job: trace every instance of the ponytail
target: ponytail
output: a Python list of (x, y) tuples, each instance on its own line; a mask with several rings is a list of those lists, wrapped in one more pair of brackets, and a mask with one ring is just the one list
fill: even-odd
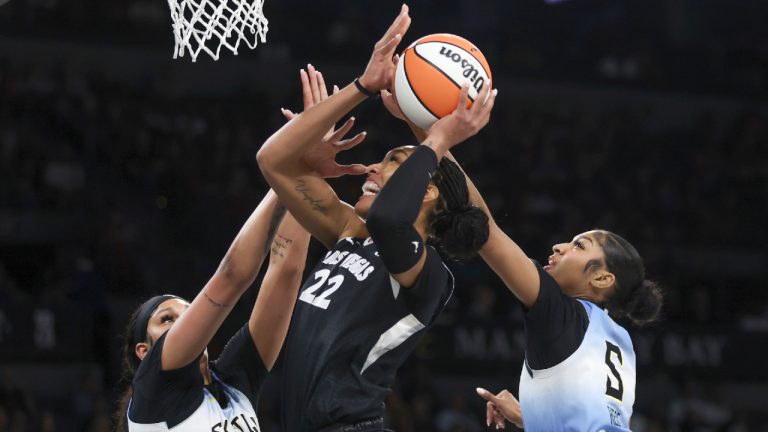
[(129, 319), (123, 336), (122, 357), (121, 363), (122, 367), (122, 375), (118, 385), (124, 388), (118, 401), (118, 406), (116, 411), (113, 416), (113, 420), (116, 432), (128, 432), (128, 424), (127, 419), (129, 403), (132, 397), (132, 380), (140, 362), (134, 351), (135, 344), (142, 341), (136, 341), (134, 336), (137, 323), (138, 317), (143, 307), (143, 305), (134, 311)]
[(474, 257), (488, 239), (489, 233), (489, 219), (483, 210), (469, 204), (469, 193), (465, 176), (457, 164), (447, 158), (443, 158), (440, 163), (432, 178), (440, 193), (440, 198), (436, 211), (433, 215), (430, 224), (431, 230), (428, 240), (440, 253), (446, 259), (463, 261)]
[(606, 301), (605, 306), (611, 314), (618, 318), (627, 318), (636, 325), (641, 326), (657, 320), (660, 314), (663, 303), (663, 290), (654, 282), (646, 279), (644, 265), (638, 252), (631, 244), (621, 237), (609, 231), (597, 230), (597, 238), (604, 251), (606, 268), (615, 275), (616, 280), (613, 295)]
[(432, 236), (430, 243), (447, 259), (462, 261), (473, 257), (487, 241), (489, 234), (488, 217), (480, 208), (471, 206), (457, 211), (442, 211), (434, 214), (432, 224)]

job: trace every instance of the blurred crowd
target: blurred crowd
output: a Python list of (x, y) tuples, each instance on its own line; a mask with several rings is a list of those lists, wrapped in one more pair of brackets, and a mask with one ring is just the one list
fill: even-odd
[[(765, 245), (768, 240), (768, 111), (763, 100), (768, 90), (768, 8), (758, 1), (731, 2), (729, 9), (705, 0), (599, 2), (588, 0), (571, 2), (464, 0), (429, 0), (413, 4), (414, 31), (423, 34), (451, 29), (475, 41), (488, 56), (498, 82), (516, 83), (532, 77), (544, 88), (568, 82), (586, 92), (586, 98), (551, 91), (525, 96), (503, 89), (488, 128), (455, 151), (507, 233), (535, 259), (546, 261), (551, 245), (595, 226), (613, 230), (630, 240), (644, 256), (650, 276), (667, 288), (663, 326), (692, 329), (714, 325), (734, 330), (768, 331)], [(149, 295), (168, 291), (191, 298), (212, 274), (231, 239), (267, 189), (253, 158), (261, 143), (284, 122), (278, 107), (299, 107), (298, 91), (279, 95), (254, 86), (233, 97), (178, 93), (160, 74), (132, 84), (93, 70), (0, 57), (0, 432), (98, 432), (111, 430), (109, 417), (119, 385), (119, 335), (130, 308)], [(0, 9), (0, 39), (36, 37), (91, 43), (95, 34), (108, 44), (170, 44), (170, 25), (165, 3), (150, 1), (31, 0), (10, 2)], [(480, 384), (516, 390), (520, 364), (494, 364), (478, 383), (471, 371), (445, 373), (454, 360), (422, 349), (404, 367), (388, 404), (388, 422), (396, 431), (485, 431), (483, 403), (470, 390)], [(392, 14), (388, 3), (268, 1), (265, 10), (272, 23), (269, 43), (285, 49), (286, 59), (319, 58), (342, 67), (368, 53), (369, 45)], [(639, 431), (768, 431), (768, 408), (750, 412), (728, 400), (719, 381), (690, 375), (674, 376), (662, 368), (641, 372), (633, 426)], [(442, 335), (468, 323), (521, 331), (521, 307), (481, 261), (452, 265), (459, 287), (434, 332)], [(341, 157), (345, 161), (375, 163), (391, 146), (416, 143), (407, 130), (374, 101), (357, 109), (357, 128), (369, 131), (368, 141)], [(57, 392), (35, 391), (30, 373), (15, 374), (10, 366), (21, 364), (88, 364), (68, 379), (48, 384)], [(35, 347), (51, 345), (49, 309), (78, 315), (78, 326), (57, 326), (60, 343), (72, 331), (86, 341), (45, 357)], [(264, 432), (280, 430), (273, 383), (269, 384), (259, 411)], [(332, 181), (342, 199), (357, 200), (361, 178)], [(19, 329), (18, 314), (34, 316), (30, 341), (7, 341)], [(248, 292), (232, 319), (244, 319), (256, 293)], [(618, 85), (630, 94), (623, 98), (606, 98), (604, 89)], [(722, 103), (692, 103), (704, 94), (720, 93)], [(310, 26), (296, 16), (296, 10), (322, 24)], [(643, 97), (648, 87), (658, 91), (656, 99)], [(510, 357), (522, 356), (519, 346), (512, 346)], [(322, 253), (320, 245), (313, 245), (311, 255)], [(213, 353), (225, 339), (212, 343)]]
[[(441, 32), (456, 33), (468, 38), (480, 46), (492, 65), (520, 76), (566, 80), (627, 83), (657, 88), (738, 93), (744, 95), (766, 95), (768, 91), (768, 65), (766, 61), (768, 6), (761, 0), (726, 2), (715, 0), (617, 0), (609, 2), (598, 0), (420, 0), (410, 4), (414, 23), (409, 37)], [(96, 3), (79, 0), (30, 0), (10, 2), (0, 14), (0, 33), (90, 42), (95, 40), (158, 46), (159, 41), (170, 44), (171, 26), (167, 3), (148, 0), (103, 0)], [(271, 23), (269, 39), (274, 46), (280, 45), (292, 58), (315, 58), (347, 60), (365, 52), (387, 25), (399, 6), (399, 2), (329, 0), (321, 2), (307, 0), (267, 1), (264, 10)]]
[[(121, 298), (137, 301), (157, 292), (176, 292), (191, 297), (215, 268), (231, 237), (267, 188), (253, 160), (260, 143), (283, 122), (276, 107), (299, 99), (286, 94), (287, 101), (274, 101), (266, 94), (248, 94), (237, 100), (165, 96), (162, 91), (137, 92), (107, 78), (54, 68), (22, 66), (5, 61), (0, 69), (0, 233), (0, 305), (72, 306), (93, 316), (93, 351), (80, 353), (82, 358), (102, 365), (104, 377), (77, 387), (76, 396), (47, 410), (5, 374), (0, 392), (0, 431), (59, 430), (107, 431), (106, 415), (119, 370), (110, 352), (124, 318), (110, 311), (110, 300)], [(652, 275), (669, 288), (665, 322), (735, 323), (748, 314), (760, 316), (763, 294), (755, 281), (733, 289), (740, 276), (726, 268), (711, 270), (705, 278), (681, 266), (680, 250), (751, 250), (764, 244), (768, 163), (768, 118), (758, 105), (746, 105), (727, 121), (705, 111), (697, 114), (692, 127), (657, 121), (653, 106), (622, 105), (605, 107), (565, 99), (498, 105), (488, 129), (456, 151), (506, 230), (534, 257), (544, 260), (550, 245), (595, 226), (616, 230), (634, 242), (645, 258)], [(417, 358), (404, 369), (402, 384), (388, 401), (396, 430), (478, 430), (482, 424), (482, 404), (467, 392), (441, 393), (425, 359)], [(522, 328), (519, 306), (480, 261), (454, 266), (460, 287), (441, 325), (450, 326), (470, 320), (498, 320), (511, 327)], [(389, 146), (413, 142), (406, 128), (389, 118), (383, 108), (372, 103), (362, 108), (360, 126), (369, 131), (369, 140), (346, 157), (367, 163), (378, 160)], [(666, 430), (702, 404), (687, 403), (683, 387), (679, 387), (680, 400), (646, 418), (641, 408), (636, 418), (646, 430)], [(360, 179), (343, 179), (334, 183), (342, 198), (357, 199)], [(732, 424), (735, 413), (711, 400), (725, 415), (695, 421)], [(277, 421), (268, 398), (264, 398), (265, 431)], [(87, 413), (78, 416), (80, 426), (71, 426), (71, 412)], [(653, 407), (648, 401), (638, 400), (639, 407)]]

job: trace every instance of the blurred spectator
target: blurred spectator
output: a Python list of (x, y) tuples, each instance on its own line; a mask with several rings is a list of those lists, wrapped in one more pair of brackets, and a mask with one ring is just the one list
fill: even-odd
[[(497, 81), (522, 86), (497, 105), (490, 125), (469, 145), (455, 153), (486, 198), (499, 223), (531, 257), (544, 262), (553, 244), (596, 225), (617, 231), (638, 246), (652, 274), (668, 288), (664, 325), (739, 326), (745, 331), (767, 331), (765, 244), (768, 240), (768, 113), (763, 99), (768, 91), (767, 31), (765, 6), (753, 0), (720, 7), (711, 2), (580, 2), (479, 2), (426, 1), (413, 9), (414, 33), (451, 30), (475, 40), (491, 61)], [(68, 61), (30, 62), (0, 57), (0, 340), (11, 331), (10, 312), (32, 304), (47, 308), (70, 307), (93, 328), (83, 338), (93, 340), (76, 360), (96, 362), (106, 378), (86, 374), (66, 401), (34, 397), (6, 370), (0, 374), (0, 431), (107, 431), (117, 365), (116, 340), (125, 304), (159, 292), (195, 293), (212, 272), (233, 233), (266, 188), (252, 158), (261, 142), (282, 123), (277, 106), (298, 104), (298, 96), (245, 88), (233, 97), (190, 91), (168, 70), (127, 81)], [(146, 1), (16, 0), (0, 8), (2, 38), (51, 38), (119, 45), (128, 40), (137, 50), (169, 39), (165, 6)], [(390, 15), (388, 5), (333, 1), (327, 2), (268, 2), (271, 42), (254, 54), (289, 63), (320, 59), (348, 77), (347, 64), (366, 51)], [(766, 430), (766, 417), (715, 397), (717, 383), (678, 382), (663, 373), (638, 381), (655, 389), (637, 401), (636, 430)], [(396, 431), (482, 430), (484, 420), (468, 395), (441, 392), (447, 379), (429, 367), (452, 359), (430, 358), (428, 353), (406, 365), (388, 402), (388, 423)], [(458, 282), (452, 302), (438, 324), (449, 328), (464, 320), (520, 332), (522, 309), (494, 275), (479, 261), (453, 267)], [(407, 129), (370, 104), (361, 107), (360, 126), (369, 132), (368, 142), (345, 157), (368, 163), (381, 157), (382, 146), (415, 142)], [(342, 179), (335, 183), (342, 198), (356, 200), (361, 179)], [(263, 431), (278, 431), (278, 413), (265, 402)], [(521, 365), (500, 364), (490, 373), (509, 381)], [(590, 83), (572, 86), (583, 96), (559, 94), (564, 82)], [(325, 26), (309, 26), (294, 13), (299, 9)], [(729, 94), (719, 102), (682, 92)], [(611, 93), (617, 87), (662, 90), (654, 95), (622, 90)], [(521, 76), (537, 79), (529, 88), (516, 82)], [(57, 322), (57, 330), (65, 331), (69, 322)]]

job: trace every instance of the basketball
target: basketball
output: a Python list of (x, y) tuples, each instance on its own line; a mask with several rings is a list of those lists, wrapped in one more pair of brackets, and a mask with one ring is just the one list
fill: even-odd
[(397, 65), (394, 81), (394, 93), (401, 109), (407, 118), (422, 129), (427, 129), (437, 120), (449, 114), (456, 108), (462, 83), (466, 82), (470, 83), (469, 97), (472, 102), (486, 82), (492, 84), (491, 70), (482, 52), (468, 40), (452, 34), (433, 34), (419, 39), (404, 50)]

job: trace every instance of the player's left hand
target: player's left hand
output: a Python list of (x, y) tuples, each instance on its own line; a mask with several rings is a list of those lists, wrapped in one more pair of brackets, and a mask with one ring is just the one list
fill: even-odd
[[(331, 128), (320, 141), (310, 148), (303, 156), (304, 161), (323, 178), (332, 178), (350, 174), (354, 175), (365, 174), (367, 168), (362, 164), (342, 165), (336, 163), (335, 158), (339, 152), (352, 148), (365, 139), (366, 133), (362, 132), (349, 139), (343, 139), (354, 123), (354, 118), (349, 118), (341, 128), (337, 129)], [(300, 73), (302, 88), (304, 111), (325, 100), (329, 97), (322, 73), (309, 64), (306, 71), (302, 69)], [(281, 111), (288, 121), (298, 116), (290, 110), (282, 108)], [(338, 87), (334, 86), (334, 94), (340, 91)]]
[(371, 91), (379, 91), (383, 89), (391, 88), (391, 84), (395, 69), (395, 65), (393, 61), (394, 52), (408, 29), (411, 22), (408, 5), (403, 4), (399, 14), (379, 41), (375, 44), (374, 49), (368, 64), (363, 74), (359, 77), (359, 81), (362, 86)]
[(505, 420), (514, 424), (519, 428), (523, 429), (523, 420), (519, 402), (508, 390), (503, 390), (496, 395), (482, 388), (476, 388), (477, 394), (487, 401), (486, 410), (486, 419), (488, 427), (493, 422), (497, 429), (504, 429), (505, 424)]

